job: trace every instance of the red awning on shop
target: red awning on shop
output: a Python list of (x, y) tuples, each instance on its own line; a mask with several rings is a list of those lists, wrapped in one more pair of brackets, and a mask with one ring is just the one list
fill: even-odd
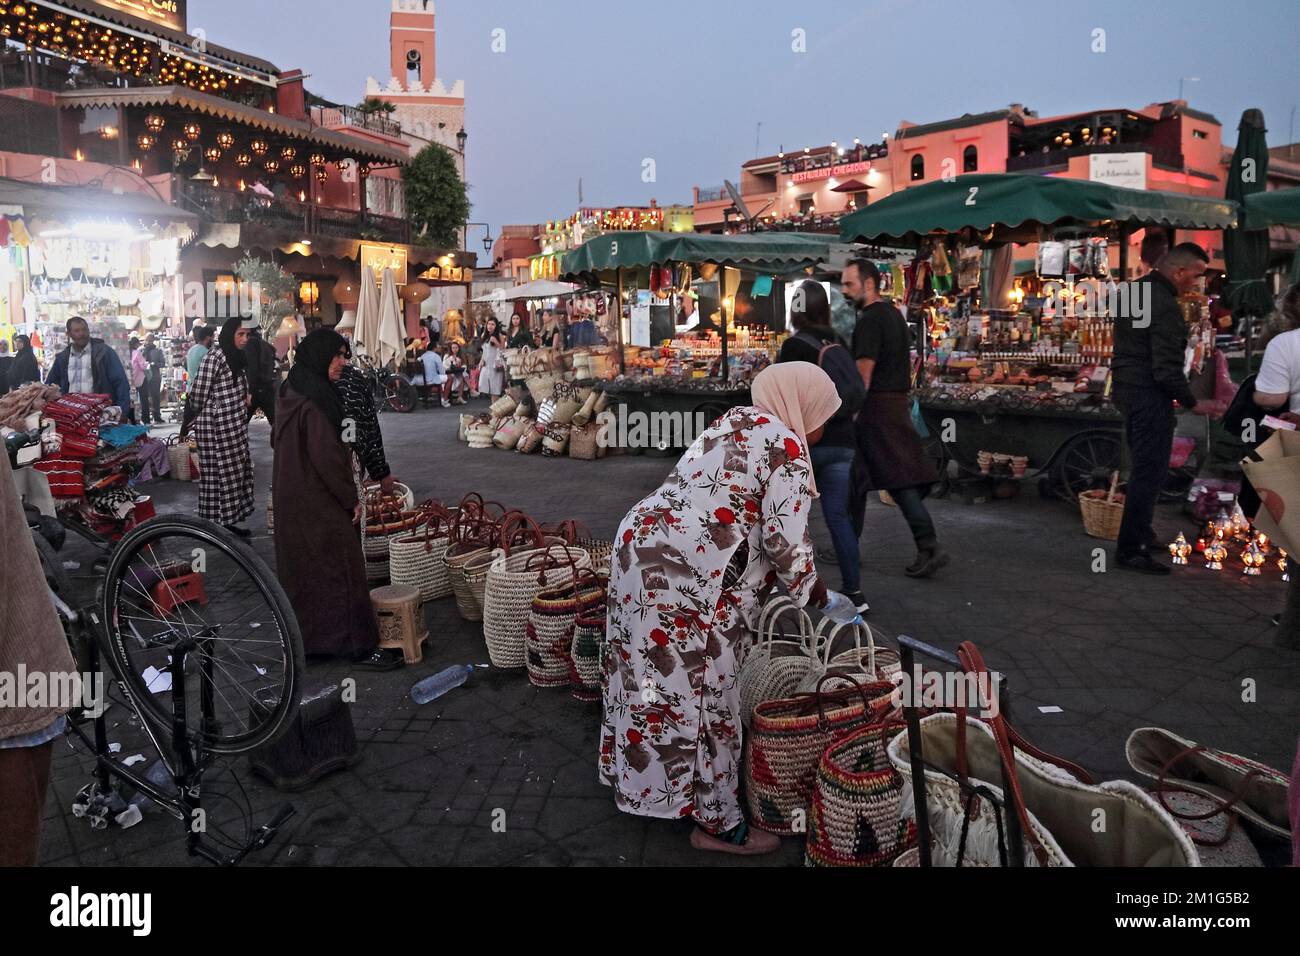
[(855, 179), (851, 179), (832, 188), (831, 191), (842, 193), (854, 193), (866, 191), (873, 188)]

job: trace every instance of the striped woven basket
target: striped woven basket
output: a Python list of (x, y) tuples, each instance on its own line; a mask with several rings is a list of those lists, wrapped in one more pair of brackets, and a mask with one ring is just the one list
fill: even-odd
[(603, 605), (588, 613), (580, 614), (576, 620), (572, 649), (572, 667), (570, 675), (571, 693), (575, 699), (584, 702), (596, 702), (601, 699), (602, 679), (604, 668), (606, 609)]
[(525, 633), (526, 661), (530, 682), (538, 687), (570, 686), (573, 667), (572, 651), (577, 619), (581, 614), (603, 607), (606, 595), (606, 583), (590, 571), (582, 571), (573, 582), (538, 592), (533, 600)]
[(893, 732), (904, 725), (896, 722), (882, 722), (868, 726), (829, 746), (821, 756), (813, 789), (805, 854), (805, 865), (845, 867), (891, 866), (899, 854), (915, 845), (916, 829), (913, 821), (900, 818), (900, 803), (904, 780), (889, 762), (887, 751)]
[(453, 594), (445, 556), (450, 542), (449, 533), (452, 515), (438, 503), (432, 503), (424, 508), (425, 518), (410, 534), (393, 537), (389, 542), (390, 577), (393, 584), (414, 586), (420, 591), (422, 602), (436, 600)]
[[(816, 663), (816, 632), (807, 613), (785, 595), (772, 598), (764, 607), (759, 619), (754, 646), (749, 649), (742, 663), (739, 678), (742, 724), (751, 725), (753, 708), (762, 701), (789, 697)], [(786, 617), (792, 618), (793, 630), (787, 630)]]
[(770, 832), (789, 835), (805, 829), (814, 779), (821, 754), (831, 744), (874, 722), (891, 706), (892, 682), (879, 682), (847, 690), (820, 692), (786, 699), (761, 702), (754, 709), (751, 732), (745, 738), (745, 779), (751, 823)]
[(490, 554), (497, 543), (501, 520), (492, 513), (498, 509), (504, 514), (504, 506), (494, 502), (486, 502), (478, 493), (470, 493), (464, 497), (457, 507), (448, 532), (448, 545), (444, 555), (448, 581), (456, 600), (457, 610), (466, 621), (482, 621), (481, 589), (476, 594), (466, 574), (466, 568), (470, 563)]

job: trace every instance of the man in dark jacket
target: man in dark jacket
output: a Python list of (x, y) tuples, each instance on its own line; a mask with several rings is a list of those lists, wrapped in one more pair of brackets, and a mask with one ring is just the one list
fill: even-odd
[(278, 358), (275, 347), (262, 338), (260, 331), (254, 329), (250, 334), (244, 350), (247, 362), (247, 372), (252, 401), (249, 411), (249, 418), (259, 408), (263, 411), (270, 426), (274, 426), (276, 401), (279, 384), (279, 375), (277, 369)]
[(1131, 466), (1122, 521), (1116, 551), (1116, 563), (1120, 568), (1158, 575), (1169, 574), (1170, 567), (1154, 558), (1150, 547), (1159, 545), (1152, 525), (1157, 498), (1167, 478), (1175, 430), (1174, 402), (1189, 410), (1197, 406), (1184, 371), (1188, 334), (1178, 297), (1194, 290), (1207, 269), (1208, 255), (1194, 243), (1181, 243), (1160, 257), (1155, 270), (1134, 285), (1136, 294), (1130, 301), (1130, 315), (1116, 317), (1112, 381), (1113, 400), (1124, 415)]
[[(149, 398), (149, 405), (155, 424), (164, 424), (160, 411), (161, 399), (161, 383), (167, 363), (163, 351), (157, 344), (155, 336), (151, 333), (144, 338), (144, 357), (149, 366), (149, 370), (145, 385)], [(142, 420), (141, 424), (151, 424)]]
[(91, 337), (89, 327), (84, 317), (75, 316), (67, 320), (66, 327), (69, 344), (55, 359), (47, 377), (47, 384), (57, 385), (64, 394), (87, 393), (110, 395), (113, 405), (122, 409), (124, 414), (130, 407), (130, 384), (119, 357), (103, 340)]
[(0, 340), (0, 396), (9, 391), (8, 378), (9, 369), (14, 364), (14, 358), (10, 353), (10, 349), (8, 341), (4, 340)]

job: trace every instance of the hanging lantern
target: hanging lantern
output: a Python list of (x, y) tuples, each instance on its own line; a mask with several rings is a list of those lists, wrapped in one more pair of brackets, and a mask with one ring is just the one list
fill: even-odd
[(1172, 563), (1176, 565), (1186, 566), (1188, 563), (1188, 557), (1191, 553), (1192, 547), (1187, 541), (1183, 533), (1180, 531), (1175, 541), (1168, 546), (1172, 557)]
[(1288, 554), (1285, 549), (1279, 548), (1278, 551), (1277, 565), (1282, 575), (1282, 581), (1289, 582)]
[(145, 125), (151, 132), (156, 133), (160, 131), (165, 127), (166, 121), (164, 117), (155, 113), (151, 113), (145, 117)]
[(204, 150), (204, 157), (205, 161), (215, 165), (220, 161), (222, 154), (222, 150), (218, 147), (213, 146)]
[(172, 150), (178, 154), (185, 153), (190, 149), (190, 145), (184, 138), (178, 137), (173, 140), (171, 146)]
[(318, 152), (316, 153), (312, 153), (309, 158), (309, 162), (312, 166), (321, 167), (325, 166), (326, 162), (324, 155)]
[(328, 169), (324, 167), (321, 167), (316, 170), (316, 177), (317, 181), (323, 184), (329, 180), (329, 173)]
[(314, 307), (317, 303), (319, 299), (319, 288), (316, 282), (308, 280), (302, 282), (299, 288), (299, 298), (302, 304), (309, 307)]
[(295, 179), (300, 179), (306, 176), (307, 170), (303, 164), (299, 163), (295, 163), (288, 170), (290, 176)]
[(240, 152), (234, 157), (234, 161), (237, 166), (241, 168), (246, 168), (252, 164), (252, 158), (247, 152)]
[(358, 163), (357, 166), (359, 175), (363, 180), (369, 177), (371, 173), (371, 163)]
[(423, 282), (416, 281), (407, 284), (403, 290), (403, 297), (409, 301), (416, 304), (422, 303), (430, 297), (432, 293), (432, 288)]
[(282, 162), (291, 163), (296, 159), (297, 153), (295, 147), (291, 146), (286, 146), (281, 149), (280, 155)]
[(280, 165), (279, 161), (274, 159), (267, 159), (264, 164), (264, 167), (267, 173), (273, 175), (279, 171)]
[(142, 133), (137, 136), (136, 144), (139, 149), (144, 152), (149, 152), (156, 143), (156, 139), (151, 133)]
[(268, 151), (269, 147), (266, 141), (257, 137), (248, 146), (256, 156), (260, 157), (265, 155)]
[(228, 130), (223, 130), (216, 135), (216, 144), (223, 150), (229, 150), (234, 146), (235, 140), (234, 134)]
[(1265, 560), (1265, 556), (1258, 546), (1256, 542), (1252, 540), (1242, 556), (1245, 567), (1244, 574), (1250, 576), (1257, 576), (1261, 574), (1261, 568)]
[(184, 124), (183, 131), (186, 140), (192, 143), (197, 141), (201, 137), (202, 131), (202, 126), (197, 122), (191, 121)]
[(1222, 570), (1223, 566), (1223, 561), (1228, 557), (1228, 551), (1221, 537), (1217, 537), (1205, 550), (1206, 566), (1207, 570)]
[(345, 308), (355, 307), (359, 300), (360, 285), (356, 277), (350, 274), (345, 274), (338, 277), (333, 288), (333, 300)]

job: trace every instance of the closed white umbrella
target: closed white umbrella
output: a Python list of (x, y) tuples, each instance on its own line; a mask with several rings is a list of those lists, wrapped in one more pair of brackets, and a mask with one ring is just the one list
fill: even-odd
[(353, 337), (354, 345), (359, 352), (369, 357), (374, 357), (379, 340), (379, 321), (380, 317), (378, 288), (373, 269), (367, 265), (362, 271), (360, 282), (359, 295), (355, 321), (355, 329)]
[(386, 267), (382, 274), (382, 287), (379, 293), (379, 323), (378, 336), (374, 356), (380, 366), (385, 366), (403, 356), (405, 344), (404, 313), (398, 293), (393, 270)]

